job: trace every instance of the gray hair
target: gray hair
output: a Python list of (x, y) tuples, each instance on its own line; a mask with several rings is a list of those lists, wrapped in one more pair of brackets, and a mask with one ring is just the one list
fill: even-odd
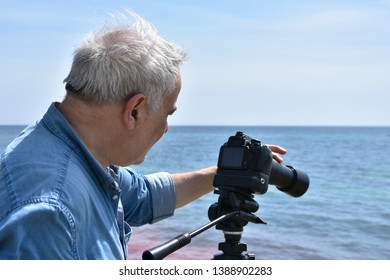
[(147, 98), (150, 109), (157, 110), (160, 106), (164, 97), (172, 93), (175, 89), (181, 66), (186, 58), (186, 54), (181, 47), (167, 41), (158, 35), (156, 29), (147, 21), (132, 11), (127, 11), (131, 18), (121, 15), (117, 24), (106, 26), (88, 35), (74, 52), (73, 63), (69, 75), (65, 79), (66, 89), (81, 99), (96, 105), (126, 101), (134, 94), (143, 93)]

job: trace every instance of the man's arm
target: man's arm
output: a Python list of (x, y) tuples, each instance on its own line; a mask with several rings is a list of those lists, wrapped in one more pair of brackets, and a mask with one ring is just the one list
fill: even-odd
[(181, 207), (206, 194), (213, 190), (213, 181), (215, 173), (216, 173), (217, 167), (211, 167), (192, 172), (172, 174), (172, 177), (174, 182), (176, 194), (176, 208)]
[[(174, 182), (176, 194), (176, 208), (181, 207), (206, 194), (213, 190), (213, 180), (218, 167), (214, 166), (196, 171), (184, 173), (171, 174)], [(273, 156), (275, 160), (281, 163), (283, 160), (278, 154), (285, 154), (286, 150), (280, 146), (274, 145), (267, 145), (271, 150), (273, 152)]]
[(30, 260), (43, 259), (47, 260), (60, 259), (79, 259), (75, 238), (76, 232), (74, 221), (69, 213), (65, 213), (67, 209), (57, 204), (43, 201), (39, 202), (36, 201), (29, 204), (22, 205), (5, 217), (0, 225), (0, 259), (7, 259), (12, 260), (19, 259)]

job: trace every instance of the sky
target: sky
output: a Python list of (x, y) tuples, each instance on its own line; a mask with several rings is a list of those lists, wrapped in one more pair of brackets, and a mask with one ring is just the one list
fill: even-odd
[(70, 0), (62, 1), (0, 0), (0, 125), (28, 124), (40, 119), (52, 102), (62, 100), (65, 94), (63, 81), (70, 69), (74, 48), (87, 33), (102, 26), (111, 14), (129, 7), (151, 22), (165, 39), (183, 46), (189, 57), (182, 69), (183, 86), (177, 104), (178, 110), (170, 119), (170, 125), (257, 125), (350, 126), (390, 126), (390, 0), (294, 0), (236, 0), (214, 1), (144, 0), (134, 1)]

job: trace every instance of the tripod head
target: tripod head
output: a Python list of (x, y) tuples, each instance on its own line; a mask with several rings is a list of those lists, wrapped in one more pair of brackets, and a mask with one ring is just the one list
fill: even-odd
[(216, 229), (224, 231), (225, 242), (219, 243), (218, 249), (224, 253), (214, 255), (214, 259), (222, 260), (223, 259), (234, 259), (241, 260), (254, 259), (254, 255), (244, 254), (243, 252), (247, 250), (246, 244), (240, 242), (244, 227), (250, 222), (258, 224), (266, 224), (261, 219), (252, 213), (256, 212), (259, 208), (259, 204), (253, 199), (253, 194), (246, 192), (237, 192), (236, 190), (229, 188), (223, 188), (214, 192), (219, 195), (218, 202), (210, 206), (208, 214), (210, 220), (214, 220), (220, 216), (235, 212), (238, 214), (216, 225)]
[(254, 194), (266, 194), (269, 184), (275, 185), (277, 189), (294, 197), (302, 196), (307, 190), (309, 186), (309, 178), (306, 173), (291, 166), (284, 166), (273, 159), (272, 152), (266, 145), (262, 145), (260, 141), (252, 138), (238, 131), (234, 136), (229, 137), (228, 141), (221, 147), (218, 160), (218, 168), (213, 183), (215, 190), (215, 194), (219, 195), (218, 202), (210, 206), (208, 215), (211, 222), (190, 233), (182, 234), (167, 242), (144, 252), (143, 259), (162, 259), (166, 256), (191, 242), (191, 238), (216, 225), (216, 229), (224, 231), (225, 242), (219, 243), (219, 249), (223, 253), (214, 255), (214, 259), (232, 259), (243, 260), (256, 258), (253, 254), (244, 253), (247, 248), (246, 244), (240, 242), (244, 227), (250, 222), (258, 224), (266, 224), (260, 218), (253, 214), (259, 209), (259, 205), (254, 199)]

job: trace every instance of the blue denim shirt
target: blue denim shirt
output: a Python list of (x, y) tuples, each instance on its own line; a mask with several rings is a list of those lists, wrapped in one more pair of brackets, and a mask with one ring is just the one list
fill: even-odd
[(173, 215), (175, 204), (175, 193), (172, 177), (167, 173), (158, 173), (145, 176), (137, 174), (129, 168), (111, 166), (105, 169), (99, 164), (80, 139), (67, 121), (56, 108), (53, 103), (40, 122), (26, 128), (1, 154), (0, 171), (0, 259), (127, 259), (127, 242), (131, 233), (130, 225), (137, 226), (157, 221)]

